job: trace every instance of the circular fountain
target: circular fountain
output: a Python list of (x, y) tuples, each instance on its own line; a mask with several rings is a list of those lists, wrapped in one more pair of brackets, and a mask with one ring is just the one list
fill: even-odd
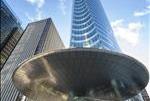
[(32, 99), (35, 99), (41, 101), (70, 101), (78, 99), (83, 99), (86, 101), (98, 101), (99, 99), (108, 100), (125, 100), (134, 96), (141, 92), (146, 86), (148, 84), (149, 78), (148, 72), (144, 65), (139, 62), (133, 58), (123, 54), (111, 51), (99, 49), (85, 48), (73, 48), (71, 49), (65, 49), (53, 51), (52, 52), (42, 53), (24, 62), (17, 68), (12, 77), (13, 82), (16, 88), (26, 96)]

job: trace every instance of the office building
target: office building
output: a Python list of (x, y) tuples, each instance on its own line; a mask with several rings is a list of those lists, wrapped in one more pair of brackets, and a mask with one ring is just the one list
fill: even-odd
[(5, 64), (1, 72), (1, 101), (20, 101), (24, 98), (22, 94), (15, 88), (11, 78), (13, 73), (15, 70), (19, 65), (21, 63), (26, 59), (33, 57), (36, 54), (38, 54), (42, 52), (45, 52), (57, 49), (61, 49), (64, 48), (64, 45), (53, 23), (51, 19), (49, 18), (47, 19), (31, 23), (28, 24), (24, 32), (23, 31), (23, 35), (18, 43), (16, 47), (13, 51), (11, 55)]
[(3, 66), (11, 54), (11, 53), (20, 39), (22, 35), (23, 30), (20, 23), (18, 18), (15, 15), (11, 9), (8, 5), (7, 3), (2, 0), (0, 2), (1, 2), (1, 6), (0, 13), (1, 14), (0, 19), (1, 25), (0, 32), (1, 36), (0, 49), (1, 55), (0, 53), (1, 59), (1, 65), (0, 69), (4, 68), (3, 67)]
[[(72, 32), (71, 36), (70, 47), (84, 47), (82, 48), (87, 47), (96, 48), (110, 50), (114, 51), (121, 52), (121, 51), (117, 43), (115, 38), (111, 27), (104, 10), (100, 1), (101, 0), (73, 0), (73, 8), (72, 25)], [(144, 100), (149, 98), (148, 97), (147, 94), (144, 94), (147, 92), (140, 94), (134, 98), (129, 101), (149, 101), (150, 99), (148, 100)], [(147, 96), (146, 98), (144, 97)]]
[(120, 51), (120, 49), (114, 37), (113, 32), (110, 25), (108, 20), (106, 16), (102, 6), (101, 5), (99, 0), (95, 0), (91, 2), (90, 0), (74, 0), (73, 7), (72, 27), (72, 32), (71, 36), (70, 47), (87, 47), (98, 48), (102, 49), (102, 48), (116, 51)]

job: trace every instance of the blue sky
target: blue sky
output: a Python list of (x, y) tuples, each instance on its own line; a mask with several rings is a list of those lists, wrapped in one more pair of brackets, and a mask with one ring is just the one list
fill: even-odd
[[(102, 3), (106, 13), (114, 31), (117, 40), (121, 48), (124, 53), (134, 57), (139, 60), (146, 65), (150, 72), (150, 40), (150, 0), (101, 0)], [(63, 41), (67, 48), (68, 46), (69, 48), (70, 35), (71, 29), (71, 25), (72, 5), (72, 0), (6, 0), (7, 2), (22, 22), (22, 26), (25, 28), (28, 23), (31, 22), (46, 18), (51, 17)], [(147, 88), (150, 93), (150, 84)]]

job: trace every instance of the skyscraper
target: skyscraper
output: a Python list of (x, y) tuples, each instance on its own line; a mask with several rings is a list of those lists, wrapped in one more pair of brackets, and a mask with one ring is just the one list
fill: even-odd
[(72, 27), (72, 32), (71, 36), (70, 47), (93, 47), (102, 49), (104, 49), (102, 48), (116, 51), (120, 51), (120, 49), (114, 37), (112, 29), (107, 18), (103, 9), (102, 5), (101, 5), (99, 0), (95, 0), (91, 2), (91, 0), (74, 0), (73, 7)]
[(11, 9), (8, 5), (7, 3), (2, 0), (0, 2), (1, 2), (1, 6), (0, 13), (1, 14), (0, 18), (1, 22), (0, 20), (1, 24), (0, 33), (1, 34), (0, 49), (1, 64), (0, 71), (7, 60), (8, 58), (11, 54), (11, 53), (20, 39), (22, 35), (23, 30), (20, 23), (18, 18), (15, 15)]
[[(108, 20), (101, 3), (100, 0), (74, 0), (73, 7), (72, 25), (72, 32), (71, 36), (70, 47), (87, 47), (103, 49), (110, 50), (114, 51), (121, 52), (121, 51), (118, 45), (114, 36), (113, 31), (110, 25)], [(138, 101), (139, 98), (139, 101), (144, 101), (146, 98), (147, 94), (142, 93), (146, 96), (142, 96), (144, 97), (143, 99), (141, 94), (130, 100)], [(145, 100), (146, 101), (148, 101), (149, 100)]]
[(11, 78), (13, 73), (20, 63), (36, 54), (43, 52), (45, 52), (57, 49), (64, 48), (64, 46), (56, 29), (51, 19), (49, 18), (47, 19), (31, 23), (28, 24), (24, 32), (22, 37), (18, 43), (16, 47), (9, 58), (1, 72), (1, 100), (4, 101), (21, 101), (22, 97), (22, 94), (17, 91), (12, 82)]

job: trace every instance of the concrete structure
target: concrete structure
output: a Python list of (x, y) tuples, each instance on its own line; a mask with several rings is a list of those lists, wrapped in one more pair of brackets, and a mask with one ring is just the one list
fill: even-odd
[[(136, 95), (143, 90), (148, 83), (149, 79), (148, 71), (146, 70), (145, 66), (136, 60), (126, 55), (119, 53), (101, 49), (91, 48), (73, 48), (69, 49), (63, 49), (45, 53), (37, 55), (21, 64), (18, 69), (17, 68), (12, 77), (14, 84), (18, 90), (28, 97), (36, 101), (98, 101), (120, 101), (125, 100), (132, 97)], [(138, 99), (135, 100), (138, 101)]]
[(14, 71), (18, 66), (18, 65), (26, 59), (33, 57), (36, 54), (43, 52), (51, 51), (52, 50), (65, 48), (56, 29), (51, 19), (49, 18), (47, 19), (31, 23), (28, 24), (24, 32), (22, 37), (6, 63), (5, 64), (1, 72), (1, 101), (21, 101), (22, 97), (22, 94), (19, 92), (17, 90), (14, 86), (11, 78)]
[(7, 3), (2, 0), (0, 2), (1, 2), (1, 6), (0, 13), (1, 14), (0, 18), (1, 22), (0, 20), (1, 24), (0, 32), (1, 38), (0, 45), (0, 49), (1, 65), (0, 70), (2, 69), (5, 63), (11, 54), (11, 53), (20, 39), (22, 35), (23, 30), (20, 23), (18, 18), (15, 15), (11, 9), (8, 5)]

